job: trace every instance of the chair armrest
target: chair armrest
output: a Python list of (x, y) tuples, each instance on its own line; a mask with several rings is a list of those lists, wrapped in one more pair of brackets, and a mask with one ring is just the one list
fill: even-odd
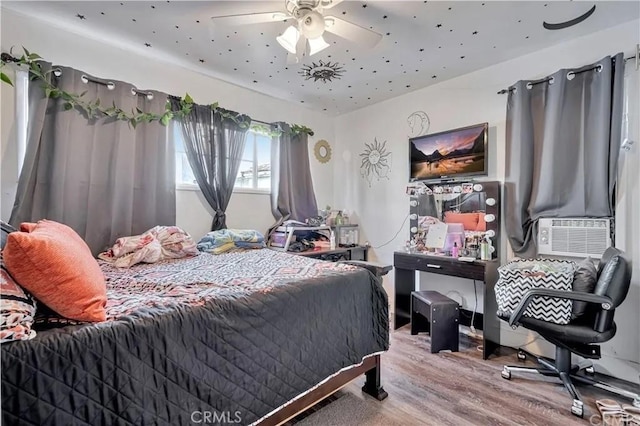
[(377, 277), (381, 277), (385, 275), (394, 268), (393, 266), (374, 263), (373, 262), (354, 260), (345, 260), (337, 262), (339, 263), (347, 264), (364, 268), (368, 270), (372, 273)]
[(533, 298), (537, 296), (545, 296), (584, 302), (591, 303), (600, 304), (603, 310), (609, 310), (613, 308), (613, 304), (611, 299), (605, 296), (597, 295), (592, 293), (572, 291), (567, 291), (552, 289), (538, 288), (534, 289), (528, 290), (512, 314), (509, 320), (509, 325), (513, 327), (520, 319), (528, 307)]

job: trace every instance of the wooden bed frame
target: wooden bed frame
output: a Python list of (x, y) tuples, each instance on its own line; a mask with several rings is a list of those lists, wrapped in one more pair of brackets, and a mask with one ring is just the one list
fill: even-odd
[(344, 371), (333, 377), (315, 389), (269, 416), (258, 424), (260, 426), (274, 426), (282, 424), (334, 393), (362, 374), (365, 374), (366, 378), (365, 384), (362, 388), (363, 392), (367, 393), (380, 401), (384, 400), (388, 395), (381, 385), (380, 373), (381, 361), (380, 354), (365, 359), (361, 365)]

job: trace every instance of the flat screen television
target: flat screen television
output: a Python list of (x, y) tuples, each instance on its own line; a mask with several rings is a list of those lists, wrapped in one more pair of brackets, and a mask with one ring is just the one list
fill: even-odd
[(487, 153), (488, 139), (488, 122), (475, 125), (416, 137), (409, 139), (410, 145), (410, 180), (434, 180), (468, 178), (474, 176), (486, 176), (488, 172), (488, 157)]

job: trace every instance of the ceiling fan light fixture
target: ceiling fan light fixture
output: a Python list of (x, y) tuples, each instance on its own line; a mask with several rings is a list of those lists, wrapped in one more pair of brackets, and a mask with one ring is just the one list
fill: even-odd
[(300, 33), (295, 26), (289, 26), (284, 33), (277, 37), (276, 38), (277, 42), (284, 48), (291, 53), (296, 54), (296, 47), (298, 40), (300, 37)]
[(303, 34), (309, 39), (315, 39), (319, 37), (324, 33), (325, 27), (325, 23), (323, 15), (317, 11), (311, 11), (303, 17), (300, 21), (300, 29)]
[(321, 51), (330, 46), (323, 38), (322, 36), (312, 39), (308, 39), (309, 47), (309, 54), (310, 56), (315, 54)]

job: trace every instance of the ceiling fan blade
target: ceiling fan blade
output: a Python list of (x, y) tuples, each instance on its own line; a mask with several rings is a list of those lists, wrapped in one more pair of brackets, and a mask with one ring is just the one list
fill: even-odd
[(303, 57), (308, 55), (307, 54), (307, 38), (303, 35), (305, 34), (300, 34), (296, 47), (296, 53), (297, 63), (303, 62), (302, 61)]
[(345, 0), (322, 0), (321, 3), (322, 8), (325, 9), (330, 9), (343, 1)]
[(325, 16), (326, 31), (327, 31), (366, 47), (374, 47), (379, 43), (383, 36), (376, 32), (336, 17), (334, 16)]
[(235, 26), (236, 25), (243, 25), (273, 22), (280, 22), (292, 18), (284, 12), (275, 11), (277, 12), (254, 13), (220, 16), (210, 17), (211, 23), (215, 24)]

